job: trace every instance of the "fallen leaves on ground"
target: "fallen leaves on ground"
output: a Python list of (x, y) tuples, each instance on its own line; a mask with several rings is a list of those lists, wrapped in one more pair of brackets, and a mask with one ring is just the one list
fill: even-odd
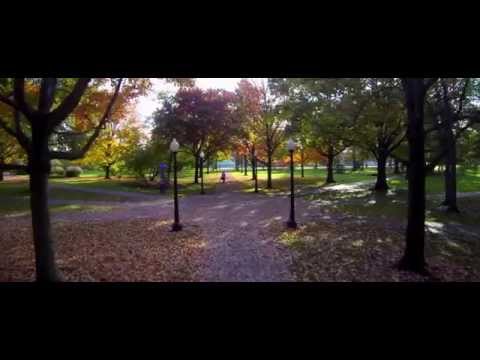
[[(153, 281), (157, 282), (174, 281), (197, 281), (197, 260), (204, 244), (199, 227), (192, 225), (179, 232), (170, 232), (171, 222), (147, 219), (135, 219), (137, 220), (106, 222), (73, 222), (57, 223), (53, 225), (56, 253), (56, 264), (64, 281), (128, 281)], [(30, 223), (21, 219), (8, 219), (1, 222), (2, 231), (0, 235), (0, 281), (34, 281), (34, 254), (31, 228)]]
[[(414, 273), (398, 270), (396, 266), (403, 254), (405, 243), (403, 232), (394, 230), (387, 224), (379, 224), (372, 221), (360, 224), (356, 223), (353, 218), (334, 220), (317, 220), (304, 224), (296, 231), (287, 231), (278, 224), (271, 229), (278, 237), (281, 243), (289, 247), (293, 252), (293, 259), (292, 270), (298, 281), (345, 282), (388, 282), (411, 281), (480, 281), (480, 273), (466, 264), (461, 264), (439, 253), (428, 254), (427, 259), (431, 276), (422, 276)], [(427, 242), (431, 240), (427, 235)]]

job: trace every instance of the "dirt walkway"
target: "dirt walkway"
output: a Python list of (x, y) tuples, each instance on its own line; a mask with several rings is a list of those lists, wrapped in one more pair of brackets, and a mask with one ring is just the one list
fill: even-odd
[[(282, 196), (269, 197), (264, 195), (241, 192), (241, 184), (233, 182), (219, 185), (216, 192), (204, 195), (193, 195), (180, 199), (180, 220), (184, 227), (194, 224), (200, 224), (206, 236), (207, 243), (199, 265), (201, 269), (199, 281), (238, 281), (272, 282), (294, 281), (293, 277), (289, 270), (291, 259), (289, 251), (278, 243), (266, 229), (271, 223), (287, 221), (289, 209), (288, 197)], [(158, 200), (142, 202), (117, 203), (115, 208), (108, 212), (88, 213), (60, 213), (53, 216), (53, 221), (105, 221), (150, 218), (171, 221), (173, 212), (171, 199), (163, 198)], [(312, 215), (308, 207), (310, 203), (298, 199), (296, 203), (298, 222), (305, 220)]]

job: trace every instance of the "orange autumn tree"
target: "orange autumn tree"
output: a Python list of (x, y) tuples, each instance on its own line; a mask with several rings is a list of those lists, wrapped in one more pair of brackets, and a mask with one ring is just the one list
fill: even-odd
[[(110, 179), (112, 169), (121, 164), (129, 154), (131, 154), (138, 146), (142, 137), (142, 133), (140, 123), (135, 117), (135, 107), (137, 98), (145, 94), (150, 84), (145, 83), (125, 89), (118, 97), (115, 105), (112, 109), (109, 122), (105, 125), (100, 134), (85, 157), (77, 162), (80, 166), (98, 166), (103, 168), (105, 172), (105, 179)], [(98, 107), (102, 107), (108, 100), (108, 93), (104, 91), (99, 91), (92, 95), (92, 101), (87, 102), (78, 107), (72, 116), (71, 123), (77, 134), (77, 138), (72, 138), (76, 141), (84, 136), (84, 131), (91, 126), (91, 120), (92, 116)]]
[(126, 119), (114, 120), (108, 123), (102, 133), (97, 139), (88, 153), (78, 164), (84, 166), (99, 166), (103, 168), (105, 172), (105, 179), (110, 179), (112, 170), (117, 170), (125, 161), (129, 155), (136, 151), (143, 137), (140, 124), (133, 116)]
[[(262, 114), (262, 94), (259, 88), (246, 79), (242, 79), (238, 84), (235, 92), (236, 98), (236, 104), (235, 115), (237, 118), (240, 126), (234, 138), (235, 149), (239, 157), (241, 157), (244, 164), (244, 174), (247, 175), (248, 171), (248, 164), (249, 160), (253, 168), (253, 163), (252, 159), (256, 144), (259, 142), (258, 135), (254, 130), (254, 126), (259, 120)], [(252, 171), (252, 176), (254, 175)]]
[[(308, 164), (312, 164), (312, 163), (316, 164), (326, 162), (326, 157), (320, 153), (320, 152), (313, 148), (305, 148), (303, 151), (303, 165)], [(296, 148), (298, 149), (294, 153), (294, 164), (302, 164), (302, 155), (300, 149)], [(281, 162), (283, 166), (287, 166), (290, 161), (289, 155), (282, 156)]]

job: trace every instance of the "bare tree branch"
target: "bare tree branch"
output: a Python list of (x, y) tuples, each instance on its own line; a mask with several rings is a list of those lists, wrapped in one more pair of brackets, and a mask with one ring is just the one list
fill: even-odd
[(57, 78), (42, 78), (39, 98), (38, 103), (38, 108), (39, 112), (45, 114), (49, 111), (53, 104), (54, 98), (54, 94), (56, 89), (57, 83)]
[(6, 132), (13, 137), (17, 138), (16, 137), (16, 135), (15, 131), (8, 126), (5, 120), (3, 120), (0, 116), (0, 127), (4, 129), (5, 131)]
[(28, 170), (28, 168), (26, 165), (8, 164), (4, 164), (0, 163), (0, 169), (3, 170)]
[(424, 82), (424, 87), (425, 91), (428, 91), (429, 88), (435, 84), (435, 82), (439, 79), (437, 78), (429, 78), (425, 81)]
[(31, 121), (31, 118), (34, 113), (34, 111), (28, 104), (25, 99), (25, 79), (23, 78), (16, 78), (14, 81), (14, 100), (17, 105), (16, 109), (21, 111), (26, 116), (27, 120)]
[[(47, 117), (48, 121), (48, 132), (51, 133), (55, 127), (61, 124), (61, 123), (77, 106), (80, 100), (87, 88), (91, 78), (80, 78), (76, 83), (72, 91), (63, 101), (56, 109), (49, 113)], [(116, 93), (114, 97), (116, 100)]]
[(407, 137), (407, 133), (405, 132), (403, 136), (395, 143), (391, 146), (389, 148), (389, 153), (393, 152), (393, 151), (401, 145), (406, 138)]
[(0, 93), (0, 101), (6, 104), (15, 109), (18, 109), (18, 106), (13, 100), (9, 99), (10, 95), (9, 96), (1, 95)]
[(65, 152), (51, 151), (50, 154), (51, 158), (54, 159), (77, 160), (83, 158), (95, 141), (100, 133), (101, 130), (109, 119), (111, 112), (119, 93), (123, 79), (123, 78), (118, 81), (116, 86), (115, 91), (108, 105), (106, 110), (97, 126), (94, 130), (94, 134), (90, 137), (87, 143), (80, 151), (76, 152)]

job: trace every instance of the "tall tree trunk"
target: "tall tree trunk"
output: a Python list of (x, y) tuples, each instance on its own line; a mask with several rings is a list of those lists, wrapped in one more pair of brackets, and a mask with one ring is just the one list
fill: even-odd
[[(0, 182), (3, 181), (4, 181), (4, 171), (0, 168)], [(0, 166), (4, 164), (4, 160), (0, 158)]]
[(377, 162), (377, 176), (376, 183), (374, 189), (375, 191), (384, 192), (388, 190), (388, 186), (387, 182), (386, 171), (387, 156), (385, 151), (380, 150), (378, 155)]
[(206, 166), (206, 173), (209, 174), (210, 172), (210, 159), (208, 156)]
[(109, 165), (105, 166), (105, 179), (109, 179), (107, 180), (111, 179), (110, 175), (110, 171), (111, 167), (112, 166)]
[(304, 178), (304, 150), (302, 147), (301, 152), (301, 177)]
[(334, 157), (333, 152), (329, 152), (327, 156), (327, 176), (326, 183), (335, 183), (334, 177), (333, 174), (333, 167)]
[(51, 228), (48, 204), (48, 178), (50, 171), (50, 163), (48, 145), (48, 137), (44, 124), (36, 124), (32, 125), (32, 150), (29, 155), (30, 189), (30, 194), (32, 225), (35, 253), (36, 269), (36, 279), (40, 282), (50, 282), (59, 280), (56, 269), (55, 263), (54, 246), (51, 234)]
[(424, 106), (425, 92), (423, 83), (423, 79), (411, 79), (405, 81), (406, 102), (408, 118), (409, 169), (408, 173), (408, 221), (406, 233), (406, 247), (404, 255), (399, 264), (401, 269), (422, 273), (424, 273), (426, 264), (424, 254), (425, 232), (425, 159), (424, 144), (425, 140), (424, 127)]
[(354, 146), (352, 149), (352, 171), (356, 171), (359, 170), (359, 161), (358, 163), (356, 153), (356, 149)]
[(272, 154), (269, 150), (267, 158), (267, 188), (270, 189), (272, 188)]
[(194, 157), (194, 165), (195, 169), (194, 174), (194, 183), (197, 184), (199, 183), (199, 156), (195, 154)]
[(237, 171), (238, 173), (239, 169), (239, 159), (238, 154), (235, 154), (235, 171)]
[(399, 173), (400, 175), (400, 166), (399, 161), (398, 159), (394, 159), (394, 174), (398, 175)]
[(247, 176), (248, 174), (248, 162), (247, 155), (244, 155), (244, 176)]
[(457, 160), (456, 157), (456, 142), (452, 127), (452, 123), (450, 118), (450, 116), (445, 125), (446, 126), (445, 133), (445, 143), (447, 152), (445, 159), (445, 169), (444, 173), (445, 185), (445, 199), (443, 205), (447, 206), (447, 212), (459, 212), (457, 204), (457, 183), (456, 176), (457, 178), (456, 169)]
[(251, 164), (252, 176), (251, 180), (255, 180), (256, 172), (255, 165), (255, 161), (254, 156), (255, 150), (256, 149), (252, 148), (251, 157)]

